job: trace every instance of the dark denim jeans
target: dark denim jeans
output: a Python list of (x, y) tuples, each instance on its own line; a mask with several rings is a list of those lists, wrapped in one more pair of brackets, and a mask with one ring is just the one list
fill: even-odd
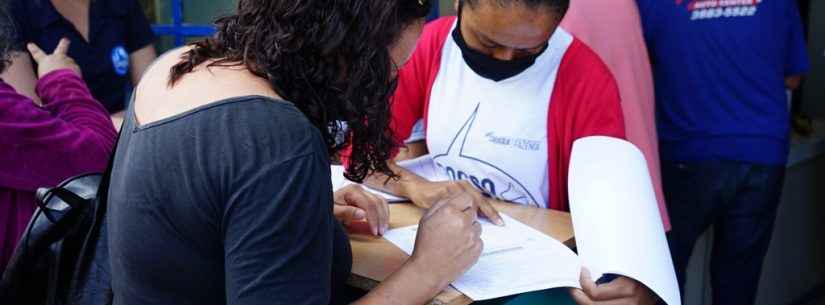
[(700, 235), (713, 224), (714, 238), (711, 262), (712, 301), (716, 305), (754, 305), (763, 261), (769, 245), (784, 179), (785, 166), (769, 166), (727, 161), (675, 162), (662, 160), (663, 185), (672, 226), (668, 239), (679, 282), (684, 294), (685, 270), (694, 246)]

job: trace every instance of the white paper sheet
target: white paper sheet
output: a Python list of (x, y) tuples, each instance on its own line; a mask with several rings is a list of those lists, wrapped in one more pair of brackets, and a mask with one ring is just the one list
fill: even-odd
[[(503, 227), (496, 226), (484, 220), (481, 220), (483, 228), (481, 237), (484, 242), (484, 249), (477, 263), (451, 285), (470, 298), (477, 301), (491, 299), (521, 293), (559, 287), (578, 287), (580, 264), (577, 256), (568, 248), (556, 240), (506, 215), (502, 214), (507, 225)], [(383, 236), (408, 254), (412, 254), (417, 230), (417, 225), (390, 230)]]
[[(639, 150), (629, 142), (609, 137), (588, 137), (576, 141), (572, 149), (568, 181), (571, 210), (579, 257), (557, 241), (505, 215), (506, 228), (483, 222), (482, 238), (486, 246), (482, 256), (476, 264), (452, 285), (473, 300), (483, 300), (544, 289), (563, 287), (579, 287), (579, 277), (582, 264), (590, 270), (595, 281), (605, 273), (619, 274), (633, 278), (643, 283), (670, 305), (681, 305), (681, 299), (662, 223), (645, 158)], [(428, 156), (403, 162), (398, 164), (431, 181), (446, 180)], [(413, 250), (417, 226), (389, 230), (384, 237), (410, 255)]]
[(595, 280), (605, 273), (619, 274), (633, 278), (646, 285), (669, 305), (681, 305), (681, 299), (666, 238), (653, 187), (643, 153), (629, 142), (609, 137), (590, 137), (577, 140), (573, 145), (569, 171), (569, 194), (570, 206), (579, 255), (584, 266), (590, 270)]
[[(331, 175), (333, 190), (336, 191), (342, 188), (351, 184), (357, 184), (349, 180), (344, 177), (345, 170), (343, 166), (337, 165), (331, 165)], [(401, 197), (397, 196), (378, 190), (369, 187), (365, 185), (362, 185), (366, 191), (374, 194), (384, 198), (390, 203), (397, 202), (404, 202), (408, 199)]]
[[(425, 155), (415, 159), (401, 161), (396, 164), (430, 181), (445, 181), (449, 179), (434, 167), (435, 165), (429, 155)], [(337, 190), (351, 184), (355, 183), (344, 178), (344, 167), (339, 165), (331, 165), (331, 174), (333, 190)], [(404, 202), (409, 200), (405, 198), (391, 194), (365, 186), (363, 187), (370, 192), (384, 198), (389, 202)]]

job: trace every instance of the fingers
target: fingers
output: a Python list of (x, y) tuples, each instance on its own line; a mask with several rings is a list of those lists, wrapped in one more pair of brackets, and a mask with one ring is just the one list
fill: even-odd
[(364, 192), (366, 199), (365, 203), (369, 206), (369, 210), (375, 211), (376, 215), (376, 229), (379, 235), (383, 235), (389, 227), (389, 206), (386, 199), (376, 195), (368, 192)]
[(379, 217), (380, 224), (379, 231), (382, 236), (389, 228), (390, 211), (388, 201), (384, 198), (373, 194), (369, 194), (372, 198), (375, 205), (379, 208), (378, 210), (380, 214)]
[(479, 205), (479, 210), (481, 214), (490, 220), (490, 221), (499, 226), (505, 226), (504, 221), (499, 213), (492, 204), (491, 200), (487, 198), (481, 197), (480, 199), (481, 201)]
[(33, 43), (27, 43), (27, 48), (32, 57), (35, 61), (39, 63), (42, 59), (48, 56), (44, 51), (35, 44)]
[(350, 185), (344, 191), (343, 198), (344, 204), (358, 207), (366, 212), (366, 219), (373, 235), (383, 235), (389, 227), (389, 205), (385, 199), (369, 192), (359, 185)]
[(428, 209), (423, 217), (424, 218), (428, 218), (440, 212), (440, 210), (444, 209), (449, 204), (449, 200), (444, 199), (438, 201), (432, 206)]
[(345, 224), (354, 221), (361, 221), (365, 219), (367, 214), (366, 211), (356, 207), (343, 205), (333, 205), (333, 212), (336, 219)]
[(463, 213), (466, 212), (476, 212), (477, 208), (474, 203), (472, 197), (466, 193), (462, 193), (454, 192), (445, 199), (447, 200), (441, 200), (446, 203), (446, 207), (456, 210)]
[(465, 193), (463, 194), (458, 194), (450, 200), (453, 208), (457, 210), (464, 221), (465, 225), (470, 226), (476, 223), (477, 219), (478, 211), (478, 207), (471, 196)]
[(629, 278), (625, 277), (620, 277), (606, 284), (597, 286), (600, 291), (601, 296), (603, 296), (607, 299), (611, 299), (631, 297), (635, 296), (641, 289), (641, 284)]
[(466, 228), (470, 228), (477, 219), (477, 209), (473, 203), (471, 196), (465, 193), (455, 193), (447, 198), (437, 201), (435, 205), (427, 211), (425, 218), (436, 217), (439, 215), (446, 215), (460, 222), (462, 227)]
[(582, 290), (588, 297), (592, 301), (600, 302), (632, 297), (634, 293), (635, 282), (625, 277), (620, 277), (607, 284), (601, 285), (597, 285), (593, 279), (590, 272), (585, 268), (583, 268), (581, 274), (581, 279), (580, 279)]
[[(468, 268), (475, 264), (480, 257), (483, 251), (484, 243), (480, 236), (481, 232), (481, 225), (476, 222), (473, 227), (474, 241), (473, 246), (470, 251), (475, 258), (472, 265), (468, 266)], [(468, 270), (464, 270), (465, 272)]]
[(478, 207), (479, 212), (485, 217), (495, 224), (499, 226), (503, 226), (504, 222), (502, 218), (499, 213), (492, 204), (493, 200), (485, 197), (482, 194), (478, 189), (472, 186), (469, 182), (465, 181), (461, 181), (460, 185), (465, 193), (472, 194), (473, 201)]
[(580, 289), (570, 289), (570, 294), (574, 301), (579, 305), (591, 305), (595, 303), (595, 302), (588, 297), (587, 294)]
[(57, 46), (52, 54), (66, 55), (68, 52), (71, 43), (69, 39), (63, 38), (59, 41), (59, 42)]
[(580, 284), (582, 288), (581, 290), (589, 296), (593, 296), (592, 291), (596, 290), (596, 285), (594, 280), (592, 278), (591, 274), (589, 270), (585, 268), (582, 268), (580, 275)]
[(603, 301), (599, 301), (591, 299), (583, 290), (579, 289), (570, 289), (569, 291), (571, 296), (575, 302), (579, 305), (617, 305), (634, 304), (638, 304), (638, 301), (630, 298), (615, 299)]
[(361, 186), (354, 186), (345, 194), (344, 198), (347, 205), (356, 206), (362, 209), (366, 212), (366, 219), (370, 227), (371, 233), (374, 235), (379, 235), (380, 219), (379, 221), (380, 213), (376, 205), (372, 204), (371, 200)]

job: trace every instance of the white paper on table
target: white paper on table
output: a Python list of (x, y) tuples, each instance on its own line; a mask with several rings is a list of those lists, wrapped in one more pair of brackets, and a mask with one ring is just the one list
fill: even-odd
[(397, 165), (404, 168), (413, 173), (429, 181), (437, 182), (450, 180), (443, 172), (439, 170), (433, 161), (430, 155), (425, 155), (414, 159), (406, 160), (397, 162)]
[[(466, 273), (453, 283), (454, 287), (474, 300), (482, 300), (538, 290), (561, 287), (578, 287), (581, 265), (588, 267), (596, 280), (606, 273), (623, 275), (633, 278), (644, 284), (670, 305), (681, 305), (681, 300), (673, 266), (646, 161), (642, 153), (628, 141), (607, 137), (588, 137), (576, 141), (573, 146), (569, 171), (569, 188), (570, 204), (579, 257), (559, 242), (505, 215), (506, 227), (498, 227), (482, 220), (485, 249), (478, 262)], [(389, 230), (384, 237), (407, 253), (412, 254), (417, 226)], [(431, 160), (422, 159), (411, 162), (421, 176), (439, 176)]]
[[(498, 227), (484, 220), (479, 220), (482, 224), (482, 239), (484, 243), (484, 249), (477, 263), (451, 285), (473, 300), (477, 301), (540, 290), (561, 287), (579, 287), (580, 264), (579, 259), (571, 250), (558, 241), (502, 213), (506, 226)], [(383, 236), (408, 254), (412, 254), (418, 226), (410, 226), (387, 231)]]
[(595, 280), (605, 273), (624, 275), (643, 283), (669, 305), (681, 305), (681, 298), (663, 225), (646, 161), (641, 151), (629, 142), (614, 138), (598, 136), (583, 138), (575, 141), (572, 149), (568, 180), (570, 206), (579, 255), (584, 266), (590, 270)]
[[(401, 161), (396, 164), (430, 181), (445, 181), (449, 179), (436, 168), (434, 163), (428, 154), (415, 159)], [(337, 165), (331, 165), (331, 171), (332, 185), (334, 191), (354, 183), (344, 177), (345, 170), (343, 166)], [(389, 202), (401, 202), (408, 201), (408, 199), (365, 186), (363, 187), (368, 191), (384, 198)]]

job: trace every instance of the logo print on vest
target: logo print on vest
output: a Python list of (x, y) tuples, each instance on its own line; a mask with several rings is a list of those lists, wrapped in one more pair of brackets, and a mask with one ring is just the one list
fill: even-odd
[[(760, 4), (764, 0), (692, 0), (687, 2), (687, 9), (691, 15), (691, 20), (708, 20), (724, 18), (739, 17), (747, 17), (756, 15)], [(684, 0), (676, 0), (676, 5), (682, 6)]]
[(123, 76), (127, 74), (129, 69), (129, 55), (126, 50), (123, 46), (116, 46), (111, 53), (111, 59), (115, 73), (120, 76)]
[(446, 153), (436, 155), (432, 158), (434, 162), (452, 181), (464, 180), (468, 181), (474, 186), (489, 196), (505, 201), (528, 205), (539, 206), (538, 202), (532, 194), (514, 177), (494, 164), (465, 154), (464, 150), (468, 137), (476, 119), (479, 109), (478, 104), (474, 111), (454, 137)]

